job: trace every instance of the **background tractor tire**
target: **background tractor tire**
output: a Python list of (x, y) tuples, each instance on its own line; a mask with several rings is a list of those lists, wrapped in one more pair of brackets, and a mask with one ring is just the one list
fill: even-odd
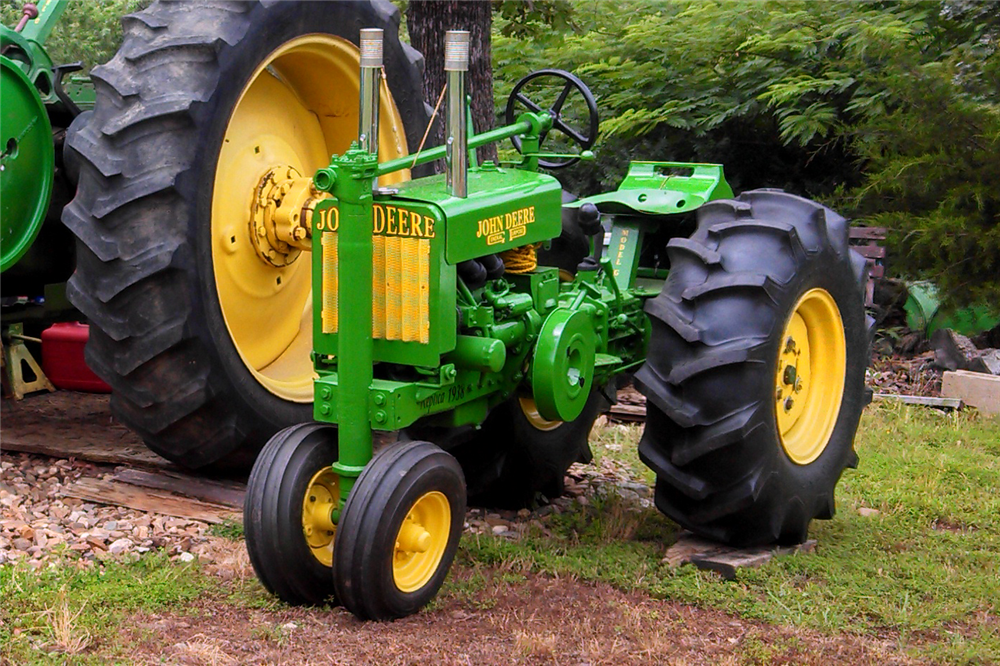
[(579, 417), (570, 422), (547, 421), (538, 414), (533, 400), (514, 396), (494, 408), (478, 430), (471, 427), (456, 428), (416, 427), (407, 429), (403, 436), (409, 439), (433, 441), (458, 459), (465, 476), (470, 505), (514, 509), (531, 506), (539, 492), (550, 499), (563, 495), (565, 473), (574, 462), (590, 462), (592, 457), (588, 439), (593, 424), (600, 412), (607, 409), (607, 400), (597, 391), (593, 391)]
[(91, 321), (87, 363), (113, 387), (112, 408), (118, 418), (141, 435), (151, 449), (180, 465), (247, 468), (268, 438), (280, 428), (311, 419), (311, 286), (308, 254), (281, 268), (263, 261), (250, 234), (249, 203), (269, 167), (293, 167), (306, 178), (357, 137), (358, 73), (356, 45), (361, 27), (385, 27), (384, 58), (389, 95), (383, 88), (380, 142), (383, 160), (404, 154), (419, 142), (429, 115), (421, 93), (422, 56), (398, 40), (399, 13), (390, 2), (260, 2), (161, 2), (123, 19), (124, 45), (110, 62), (92, 71), (98, 100), (90, 121), (69, 139), (79, 168), (79, 191), (62, 218), (78, 239), (77, 267), (68, 287), (69, 298)]
[(845, 467), (857, 465), (852, 443), (865, 402), (864, 380), (868, 357), (867, 319), (863, 306), (864, 259), (848, 248), (848, 221), (819, 204), (778, 191), (760, 190), (745, 193), (737, 199), (711, 202), (700, 209), (698, 229), (690, 239), (674, 239), (667, 245), (671, 269), (662, 293), (646, 305), (653, 329), (647, 360), (634, 379), (647, 398), (647, 421), (639, 447), (640, 458), (657, 473), (655, 503), (662, 512), (696, 534), (735, 545), (802, 542), (811, 519), (834, 516), (834, 488)]

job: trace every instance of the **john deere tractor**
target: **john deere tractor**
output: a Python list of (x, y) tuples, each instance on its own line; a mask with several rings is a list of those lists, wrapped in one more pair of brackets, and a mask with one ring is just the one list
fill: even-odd
[[(360, 31), (358, 139), (315, 172), (281, 165), (269, 171), (249, 209), (232, 201), (231, 219), (256, 230), (260, 249), (274, 261), (310, 266), (314, 307), (304, 322), (312, 327), (312, 417), (279, 432), (265, 446), (250, 477), (243, 521), (253, 566), (266, 587), (288, 603), (314, 603), (333, 598), (361, 618), (386, 619), (412, 614), (432, 599), (445, 578), (457, 548), (469, 495), (513, 506), (559, 492), (567, 466), (590, 456), (586, 438), (597, 413), (614, 395), (616, 382), (631, 375), (647, 398), (647, 422), (639, 447), (642, 460), (656, 472), (655, 503), (662, 512), (697, 533), (733, 544), (792, 543), (804, 540), (811, 519), (833, 517), (835, 486), (844, 468), (856, 464), (853, 441), (863, 403), (867, 337), (862, 288), (866, 262), (848, 248), (848, 222), (826, 207), (777, 190), (755, 190), (734, 198), (719, 165), (636, 161), (618, 190), (563, 204), (558, 180), (538, 170), (586, 157), (597, 130), (596, 104), (585, 84), (565, 71), (534, 73), (511, 94), (508, 126), (480, 134), (469, 131), (464, 78), (468, 60), (468, 33), (450, 31), (444, 39), (448, 92), (445, 146), (385, 160), (380, 118), (393, 113), (380, 80), (385, 46), (380, 29)], [(513, 138), (521, 153), (513, 164), (475, 164), (475, 147)], [(250, 140), (224, 165), (242, 178), (260, 179)], [(444, 157), (447, 173), (405, 181), (398, 174)], [(561, 134), (580, 145), (576, 153), (545, 153), (546, 140)], [(571, 97), (583, 98), (590, 116), (579, 125), (562, 112)], [(529, 93), (526, 84), (547, 77), (555, 94), (547, 100)], [(374, 431), (403, 432), (398, 442), (373, 450)], [(571, 263), (567, 239), (587, 239)]]

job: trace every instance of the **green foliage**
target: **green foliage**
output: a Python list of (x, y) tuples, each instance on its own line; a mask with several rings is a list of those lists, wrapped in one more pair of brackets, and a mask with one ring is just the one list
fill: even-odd
[[(85, 73), (95, 66), (104, 63), (114, 55), (120, 45), (122, 37), (121, 18), (127, 14), (148, 6), (152, 0), (71, 0), (70, 4), (60, 18), (44, 45), (55, 65), (83, 61)], [(9, 27), (14, 27), (21, 16), (23, 3), (18, 0), (4, 0), (0, 6), (0, 22)]]
[(865, 223), (889, 225), (900, 232), (892, 238), (890, 266), (903, 276), (935, 278), (948, 305), (978, 299), (1000, 303), (1000, 253), (997, 190), (1000, 168), (997, 152), (998, 67), (996, 63), (1000, 19), (994, 4), (964, 0), (937, 2), (812, 2), (796, 0), (747, 3), (678, 1), (621, 3), (602, 0), (574, 5), (572, 31), (557, 32), (541, 43), (506, 36), (515, 34), (499, 19), (494, 41), (497, 104), (517, 79), (535, 68), (556, 67), (573, 70), (593, 88), (603, 116), (598, 162), (558, 174), (568, 188), (585, 194), (617, 186), (631, 159), (661, 159), (723, 163), (736, 190), (775, 186), (825, 201)]

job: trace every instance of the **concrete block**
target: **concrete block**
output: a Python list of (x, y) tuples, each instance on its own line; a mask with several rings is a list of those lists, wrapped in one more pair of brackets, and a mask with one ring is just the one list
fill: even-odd
[(987, 414), (1000, 414), (1000, 376), (959, 370), (957, 371), (948, 371), (943, 374), (943, 381), (941, 393), (943, 397), (960, 398), (966, 405), (974, 407)]
[(728, 580), (735, 580), (737, 570), (741, 568), (758, 567), (776, 556), (813, 552), (816, 547), (816, 540), (810, 540), (798, 545), (785, 547), (773, 546), (750, 548), (736, 548), (698, 537), (688, 532), (683, 532), (675, 543), (667, 551), (662, 561), (672, 567), (676, 567), (686, 563), (690, 563), (703, 570), (715, 571)]

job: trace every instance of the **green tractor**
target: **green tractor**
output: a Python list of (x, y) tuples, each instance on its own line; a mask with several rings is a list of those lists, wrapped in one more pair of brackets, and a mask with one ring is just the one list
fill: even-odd
[[(856, 464), (853, 440), (864, 403), (868, 340), (863, 298), (866, 261), (848, 248), (848, 221), (822, 205), (777, 190), (755, 190), (734, 198), (719, 165), (636, 161), (618, 190), (563, 204), (559, 182), (538, 168), (560, 166), (587, 155), (543, 152), (545, 139), (560, 134), (587, 150), (597, 135), (596, 103), (584, 84), (568, 73), (549, 70), (527, 78), (549, 77), (555, 99), (540, 99), (519, 83), (508, 104), (508, 126), (476, 135), (470, 131), (465, 90), (469, 33), (449, 31), (444, 45), (448, 86), (446, 146), (385, 160), (380, 119), (386, 112), (381, 29), (360, 31), (358, 139), (312, 174), (282, 165), (269, 173), (248, 213), (264, 253), (278, 262), (305, 256), (311, 269), (312, 415), (273, 435), (253, 467), (243, 516), (252, 565), (266, 588), (288, 603), (318, 603), (332, 597), (360, 618), (382, 620), (413, 614), (433, 598), (446, 576), (462, 533), (467, 497), (512, 506), (560, 493), (566, 468), (590, 455), (586, 438), (599, 411), (615, 397), (616, 383), (631, 376), (647, 398), (647, 422), (639, 447), (641, 459), (656, 472), (655, 506), (697, 534), (733, 544), (796, 543), (805, 539), (811, 519), (833, 517), (835, 486), (844, 468)], [(515, 164), (475, 166), (475, 147), (512, 138), (522, 154)], [(393, 176), (443, 158), (447, 173), (402, 181)], [(581, 128), (561, 112), (571, 95), (584, 99), (590, 114)], [(403, 432), (398, 441), (375, 450), (372, 432)], [(588, 240), (572, 257), (570, 238)]]

